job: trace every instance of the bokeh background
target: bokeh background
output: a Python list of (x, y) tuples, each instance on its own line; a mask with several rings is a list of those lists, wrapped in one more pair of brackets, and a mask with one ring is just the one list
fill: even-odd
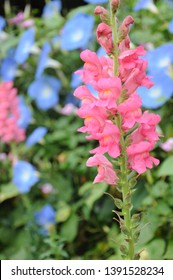
[[(107, 192), (114, 196), (120, 195), (114, 186), (108, 186), (103, 183), (92, 185), (97, 170), (85, 167), (85, 163), (89, 156), (89, 150), (95, 147), (95, 142), (87, 142), (84, 135), (76, 132), (83, 122), (76, 114), (76, 110), (80, 107), (80, 102), (73, 97), (73, 91), (81, 82), (80, 77), (73, 73), (83, 65), (79, 53), (86, 48), (97, 52), (98, 56), (105, 55), (104, 49), (100, 48), (96, 41), (95, 31), (100, 19), (92, 14), (97, 3), (108, 7), (108, 0), (95, 0), (67, 1), (62, 0), (46, 1), (9, 1), (1, 1), (0, 10), (0, 175), (0, 259), (120, 259), (119, 246), (122, 237), (117, 223), (112, 212), (116, 207), (112, 198)], [(141, 220), (140, 224), (141, 232), (137, 248), (141, 253), (141, 259), (173, 259), (173, 101), (173, 0), (167, 0), (128, 0), (122, 0), (118, 14), (119, 24), (129, 14), (134, 17), (135, 23), (131, 28), (130, 36), (132, 48), (139, 45), (143, 45), (147, 51), (146, 56), (148, 63), (148, 73), (156, 84), (149, 90), (141, 87), (138, 92), (142, 98), (143, 104), (143, 109), (153, 111), (161, 116), (161, 122), (157, 128), (162, 138), (153, 151), (153, 155), (161, 160), (159, 167), (147, 172), (140, 177), (133, 198), (133, 213), (141, 213)], [(89, 89), (95, 94), (94, 90), (88, 85)]]

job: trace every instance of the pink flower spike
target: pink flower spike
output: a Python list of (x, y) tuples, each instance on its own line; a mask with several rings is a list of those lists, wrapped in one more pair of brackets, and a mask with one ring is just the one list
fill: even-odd
[(93, 166), (97, 166), (98, 170), (98, 174), (95, 178), (93, 183), (101, 182), (103, 181), (109, 184), (116, 184), (117, 179), (116, 173), (113, 169), (113, 167), (111, 163), (105, 156), (100, 154), (97, 154), (92, 157), (91, 157), (87, 160), (86, 165), (89, 167)]

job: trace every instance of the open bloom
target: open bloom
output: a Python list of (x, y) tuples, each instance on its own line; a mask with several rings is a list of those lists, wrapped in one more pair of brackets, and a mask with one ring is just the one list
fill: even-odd
[(38, 142), (45, 136), (47, 132), (47, 128), (45, 127), (39, 127), (37, 128), (30, 134), (26, 140), (26, 146), (28, 147), (32, 146)]
[(30, 191), (31, 187), (39, 181), (39, 180), (35, 167), (31, 164), (25, 161), (17, 161), (14, 166), (13, 169), (13, 182), (21, 193), (26, 193)]
[(56, 221), (56, 213), (54, 209), (51, 205), (47, 204), (40, 210), (35, 212), (34, 216), (36, 224), (38, 224), (40, 227), (40, 233), (45, 236), (49, 234), (49, 230), (52, 224), (53, 225), (54, 225)]
[(116, 172), (113, 170), (113, 166), (112, 165), (105, 156), (100, 154), (97, 154), (92, 157), (91, 157), (87, 160), (86, 165), (90, 167), (93, 166), (97, 166), (98, 170), (98, 175), (95, 177), (94, 182), (95, 183), (104, 181), (105, 182), (109, 184), (115, 184), (117, 180)]

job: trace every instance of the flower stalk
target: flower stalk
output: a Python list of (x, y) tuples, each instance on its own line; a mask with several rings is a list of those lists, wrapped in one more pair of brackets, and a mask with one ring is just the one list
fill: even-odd
[[(100, 16), (102, 23), (99, 24), (96, 31), (98, 43), (103, 47), (108, 55), (108, 57), (97, 57), (96, 53), (86, 50), (81, 53), (81, 59), (85, 62), (83, 70), (79, 70), (75, 73), (80, 74), (85, 85), (79, 87), (75, 90), (74, 96), (82, 100), (82, 106), (77, 112), (80, 117), (84, 119), (84, 126), (77, 130), (90, 135), (85, 137), (89, 140), (98, 140), (99, 146), (89, 152), (94, 155), (87, 160), (87, 166), (97, 166), (98, 173), (94, 180), (94, 183), (103, 181), (116, 187), (121, 193), (121, 199), (114, 197), (114, 201), (119, 211), (112, 211), (118, 216), (120, 227), (123, 237), (123, 242), (120, 246), (120, 250), (122, 254), (122, 258), (131, 260), (138, 259), (139, 255), (135, 250), (135, 244), (137, 243), (139, 235), (139, 225), (140, 215), (136, 214), (132, 214), (132, 196), (138, 175), (144, 173), (147, 169), (159, 164), (159, 160), (149, 155), (149, 152), (153, 149), (155, 142), (160, 138), (156, 131), (156, 125), (160, 120), (159, 116), (147, 111), (143, 113), (141, 109), (142, 102), (140, 97), (136, 91), (139, 86), (145, 86), (149, 89), (153, 84), (147, 76), (145, 71), (147, 66), (146, 61), (139, 58), (145, 54), (144, 48), (140, 46), (130, 51), (129, 25), (134, 23), (132, 16), (127, 16), (119, 28), (116, 15), (120, 0), (110, 0), (110, 12), (106, 11), (101, 7), (96, 7), (95, 14)], [(93, 96), (86, 85), (91, 84), (98, 93), (98, 97)], [(109, 154), (109, 161), (105, 154)]]

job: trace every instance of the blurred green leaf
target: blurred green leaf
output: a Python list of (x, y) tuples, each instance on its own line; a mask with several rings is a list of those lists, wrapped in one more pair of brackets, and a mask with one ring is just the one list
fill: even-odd
[(158, 177), (165, 176), (169, 176), (173, 175), (173, 156), (169, 156), (169, 157), (165, 159), (165, 161), (161, 164), (157, 174)]
[(64, 222), (61, 228), (60, 233), (61, 237), (65, 239), (68, 242), (72, 242), (75, 238), (77, 234), (78, 230), (79, 222), (79, 217), (74, 213), (73, 213), (66, 222)]
[(13, 183), (8, 183), (10, 184), (0, 186), (0, 203), (1, 203), (6, 200), (17, 196), (19, 193), (18, 189), (16, 187)]

